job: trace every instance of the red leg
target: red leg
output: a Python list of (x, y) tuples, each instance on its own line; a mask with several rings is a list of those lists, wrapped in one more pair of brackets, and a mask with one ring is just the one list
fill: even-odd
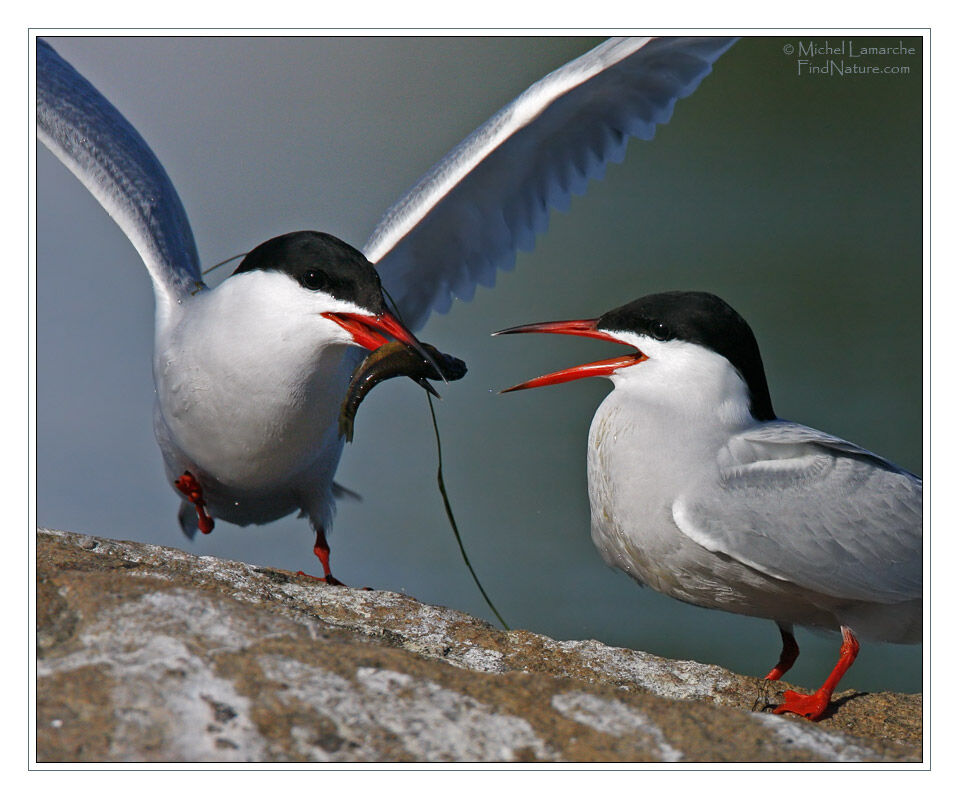
[(198, 529), (205, 534), (209, 534), (214, 528), (214, 520), (207, 513), (204, 507), (203, 493), (202, 488), (196, 478), (189, 471), (185, 471), (173, 484), (189, 501), (195, 505), (198, 517)]
[(302, 571), (298, 571), (298, 575), (315, 578), (316, 580), (320, 580), (332, 585), (342, 586), (343, 584), (332, 575), (330, 567), (330, 548), (326, 540), (323, 528), (318, 526), (316, 529), (316, 541), (314, 547), (314, 553), (320, 561), (324, 571), (324, 578), (317, 578)]
[(799, 654), (799, 647), (790, 629), (779, 626), (782, 639), (782, 650), (778, 662), (774, 668), (766, 675), (765, 680), (779, 680), (794, 664)]
[(812, 720), (819, 719), (825, 712), (832, 694), (837, 685), (856, 658), (859, 651), (859, 644), (851, 629), (841, 625), (843, 640), (840, 651), (840, 656), (836, 665), (822, 686), (814, 694), (806, 695), (787, 690), (784, 694), (784, 703), (774, 709), (773, 713), (780, 714), (788, 712), (797, 714)]

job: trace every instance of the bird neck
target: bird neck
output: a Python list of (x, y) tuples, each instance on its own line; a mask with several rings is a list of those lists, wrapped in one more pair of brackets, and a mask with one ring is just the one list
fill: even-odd
[(694, 360), (684, 362), (683, 357), (659, 361), (653, 358), (619, 372), (613, 376), (614, 390), (608, 397), (608, 401), (636, 418), (639, 425), (696, 432), (706, 440), (729, 435), (756, 423), (751, 413), (749, 389), (743, 379), (725, 358), (699, 352)]

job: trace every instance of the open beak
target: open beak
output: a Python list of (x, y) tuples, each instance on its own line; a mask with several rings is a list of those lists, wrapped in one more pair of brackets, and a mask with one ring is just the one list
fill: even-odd
[(411, 348), (436, 369), (442, 378), (443, 373), (430, 355), (412, 333), (390, 313), (386, 311), (378, 315), (371, 314), (324, 312), (322, 316), (336, 323), (350, 333), (355, 343), (368, 350), (373, 351), (389, 341), (389, 336)]
[[(634, 353), (581, 365), (551, 373), (502, 390), (501, 394), (519, 390), (563, 383), (587, 377), (609, 376), (617, 370), (647, 360), (647, 356), (636, 349)], [(616, 337), (597, 329), (597, 319), (587, 319), (538, 323), (518, 326), (495, 332), (493, 335), (524, 333), (547, 333), (573, 335), (600, 339), (621, 344), (626, 343)]]

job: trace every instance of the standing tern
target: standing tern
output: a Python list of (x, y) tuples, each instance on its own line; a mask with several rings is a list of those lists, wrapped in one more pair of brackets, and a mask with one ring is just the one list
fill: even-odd
[(669, 292), (645, 296), (596, 318), (522, 325), (498, 333), (552, 333), (590, 337), (629, 346), (627, 354), (550, 373), (504, 390), (509, 392), (597, 376), (610, 378), (615, 388), (601, 403), (590, 426), (587, 467), (592, 539), (605, 562), (655, 590), (691, 604), (776, 620), (783, 642), (781, 657), (765, 679), (778, 680), (790, 669), (800, 651), (792, 632), (793, 624), (840, 630), (843, 638), (838, 663), (822, 686), (810, 696), (787, 690), (776, 711), (818, 719), (825, 713), (833, 691), (860, 651), (858, 637), (900, 643), (920, 642), (922, 634), (922, 483), (919, 478), (859, 446), (811, 428), (775, 417), (757, 341), (747, 322), (719, 297), (703, 292)]
[[(187, 535), (212, 529), (214, 517), (241, 524), (265, 523), (298, 510), (310, 519), (325, 577), (332, 580), (326, 536), (332, 521), (336, 487), (332, 480), (344, 445), (335, 420), (360, 348), (376, 347), (391, 336), (419, 349), (414, 334), (434, 311), (446, 312), (453, 297), (470, 298), (477, 283), (492, 285), (498, 268), (511, 267), (518, 247), (528, 248), (546, 227), (550, 208), (565, 205), (572, 193), (583, 193), (590, 178), (601, 178), (606, 162), (621, 160), (630, 136), (649, 139), (670, 117), (676, 100), (693, 92), (734, 38), (614, 38), (542, 79), (491, 118), (437, 164), (388, 211), (361, 252), (327, 234), (305, 231), (278, 237), (253, 249), (230, 278), (211, 290), (202, 280), (197, 251), (184, 208), (157, 157), (121, 113), (46, 43), (37, 41), (37, 137), (74, 173), (124, 231), (146, 264), (155, 291), (155, 431), (170, 483), (181, 495), (180, 523)], [(380, 283), (395, 302), (395, 315), (387, 310)]]

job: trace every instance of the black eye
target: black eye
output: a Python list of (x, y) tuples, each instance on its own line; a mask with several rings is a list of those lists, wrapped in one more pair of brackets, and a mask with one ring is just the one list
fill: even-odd
[(654, 321), (650, 327), (650, 332), (653, 337), (659, 341), (663, 341), (669, 338), (670, 335), (668, 327), (661, 321)]
[(318, 290), (324, 288), (328, 282), (326, 274), (320, 270), (309, 270), (301, 274), (300, 283), (306, 288), (313, 290)]

